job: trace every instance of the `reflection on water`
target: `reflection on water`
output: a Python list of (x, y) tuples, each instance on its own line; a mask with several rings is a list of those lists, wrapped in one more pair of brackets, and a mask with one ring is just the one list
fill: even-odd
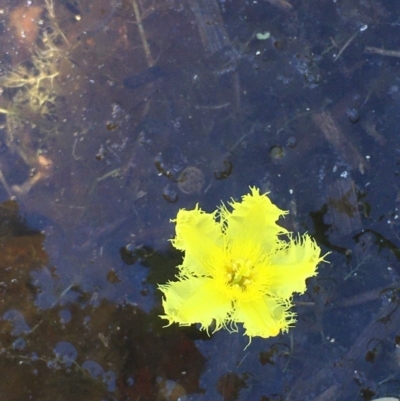
[[(399, 6), (388, 0), (321, 2), (271, 0), (258, 2), (201, 0), (77, 0), (1, 1), (0, 6), (0, 222), (1, 362), (0, 397), (6, 399), (161, 400), (363, 400), (399, 394), (398, 346), (399, 218), (399, 140), (396, 134), (400, 91), (397, 79), (397, 43)], [(172, 280), (182, 256), (170, 247), (168, 240), (174, 236), (171, 222), (179, 208), (191, 209), (198, 202), (204, 210), (213, 211), (216, 205), (245, 193), (251, 184), (270, 192), (271, 200), (292, 212), (283, 223), (289, 230), (312, 233), (320, 245), (333, 252), (317, 277), (308, 282), (308, 292), (294, 300), (300, 321), (290, 333), (266, 340), (255, 339), (245, 351), (246, 341), (240, 334), (220, 332), (205, 338), (196, 328), (163, 328), (161, 304), (157, 284)]]
[[(8, 213), (8, 230), (2, 230), (1, 243), (2, 258), (1, 267), (2, 330), (0, 334), (2, 375), (0, 382), (0, 393), (3, 398), (13, 400), (34, 398), (71, 400), (76, 399), (143, 399), (157, 399), (167, 392), (166, 387), (183, 397), (188, 392), (199, 392), (199, 376), (204, 367), (204, 358), (196, 348), (190, 330), (182, 331), (175, 328), (163, 329), (162, 324), (154, 312), (148, 314), (135, 304), (128, 301), (117, 303), (105, 299), (102, 293), (85, 292), (78, 283), (73, 287), (64, 290), (50, 307), (45, 309), (36, 304), (41, 291), (50, 292), (51, 288), (60, 284), (59, 269), (52, 266), (44, 249), (44, 234), (27, 229), (15, 209), (15, 203), (2, 204), (3, 217)], [(76, 293), (76, 297), (67, 299), (67, 291)], [(132, 277), (132, 282), (136, 282), (138, 277)], [(164, 258), (160, 254), (159, 263)]]

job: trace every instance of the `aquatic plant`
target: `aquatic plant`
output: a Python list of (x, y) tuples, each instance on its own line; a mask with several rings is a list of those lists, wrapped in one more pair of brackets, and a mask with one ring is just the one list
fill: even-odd
[(34, 177), (30, 176), (22, 185), (9, 186), (0, 170), (0, 180), (10, 196), (26, 194), (36, 183), (50, 175), (52, 161), (47, 157), (43, 155), (43, 144), (51, 135), (55, 135), (58, 131), (56, 113), (60, 86), (55, 82), (60, 72), (60, 63), (67, 59), (70, 46), (66, 37), (60, 28), (54, 10), (54, 0), (44, 0), (44, 6), (17, 6), (10, 15), (9, 28), (15, 32), (15, 36), (20, 46), (26, 50), (29, 56), (27, 59), (10, 67), (8, 71), (0, 76), (0, 86), (3, 91), (3, 95), (0, 99), (0, 114), (4, 114), (5, 120), (6, 144), (10, 150), (17, 153), (29, 167), (37, 172)]
[(168, 320), (169, 324), (176, 323), (184, 327), (199, 322), (201, 329), (214, 331), (224, 328), (235, 332), (238, 323), (242, 323), (247, 336), (271, 337), (288, 330), (295, 322), (295, 313), (291, 311), (293, 293), (304, 293), (306, 289), (306, 278), (316, 275), (317, 264), (323, 260), (320, 249), (314, 240), (307, 234), (297, 237), (275, 222), (286, 213), (273, 204), (266, 194), (260, 194), (259, 189), (252, 187), (250, 193), (243, 196), (241, 202), (230, 201), (231, 212), (225, 204), (211, 214), (201, 210), (198, 205), (192, 210), (179, 209), (176, 220), (176, 235), (172, 242), (173, 246), (185, 253), (183, 262), (178, 268), (177, 281), (158, 286), (164, 296), (163, 301), (164, 313), (161, 317)]

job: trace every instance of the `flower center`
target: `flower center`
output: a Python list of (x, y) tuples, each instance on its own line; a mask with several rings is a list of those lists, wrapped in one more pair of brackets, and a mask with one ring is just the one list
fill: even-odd
[(227, 267), (227, 273), (228, 285), (239, 287), (246, 290), (247, 285), (251, 284), (252, 280), (251, 277), (252, 273), (253, 265), (250, 260), (246, 259), (238, 258), (240, 259), (231, 260), (229, 265)]

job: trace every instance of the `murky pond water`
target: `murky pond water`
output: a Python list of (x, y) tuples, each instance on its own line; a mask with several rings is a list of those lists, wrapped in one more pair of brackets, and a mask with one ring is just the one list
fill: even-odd
[[(385, 396), (400, 396), (399, 209), (400, 140), (398, 134), (400, 93), (398, 44), (400, 5), (388, 0), (287, 1), (283, 0), (70, 0), (4, 1), (0, 1), (0, 334), (0, 398), (6, 400), (122, 400), (126, 401), (241, 400), (278, 401), (369, 400)], [(289, 332), (270, 339), (253, 338), (250, 346), (240, 326), (237, 334), (222, 330), (210, 335), (195, 327), (163, 326), (161, 296), (157, 286), (173, 279), (183, 256), (168, 241), (175, 235), (173, 220), (180, 208), (191, 209), (197, 204), (209, 213), (222, 203), (246, 194), (250, 185), (262, 189), (281, 208), (291, 212), (281, 223), (291, 231), (311, 234), (325, 252), (332, 251), (316, 276), (307, 281), (308, 292), (294, 298), (298, 322)]]

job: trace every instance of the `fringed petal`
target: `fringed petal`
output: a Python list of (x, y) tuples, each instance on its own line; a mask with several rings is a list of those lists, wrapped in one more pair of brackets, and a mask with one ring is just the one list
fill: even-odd
[(223, 243), (223, 236), (220, 226), (215, 220), (215, 213), (207, 214), (197, 207), (191, 211), (180, 209), (176, 219), (176, 237), (171, 241), (174, 247), (185, 252), (185, 256), (182, 264), (180, 267), (183, 274), (206, 275), (210, 274), (212, 256), (216, 254)]
[(276, 299), (265, 296), (259, 299), (259, 300), (251, 302), (237, 302), (232, 316), (232, 320), (237, 323), (243, 323), (245, 331), (245, 335), (252, 337), (259, 336), (265, 338), (276, 336), (281, 332), (287, 331), (290, 325), (295, 322), (293, 313), (289, 312), (290, 304), (286, 303), (283, 304)]
[(207, 329), (215, 319), (216, 329), (217, 330), (225, 325), (229, 313), (232, 307), (231, 299), (229, 299), (217, 289), (213, 280), (208, 278), (190, 278), (181, 281), (173, 282), (159, 286), (164, 295), (163, 304), (165, 315), (161, 316), (169, 321), (169, 323), (177, 323), (184, 326), (200, 322), (202, 329)]
[(226, 226), (225, 232), (228, 240), (239, 242), (243, 241), (260, 245), (265, 253), (270, 253), (276, 248), (278, 240), (278, 235), (288, 231), (275, 223), (279, 217), (288, 213), (275, 206), (265, 194), (261, 195), (258, 189), (253, 187), (250, 194), (244, 195), (241, 202), (234, 202), (230, 203), (234, 211), (230, 212), (225, 208), (222, 208), (220, 212), (221, 218)]
[(320, 249), (312, 238), (308, 234), (295, 240), (292, 238), (285, 248), (272, 255), (270, 261), (270, 286), (269, 293), (278, 297), (288, 299), (292, 296), (293, 292), (303, 294), (306, 289), (306, 278), (315, 276), (318, 263), (323, 260)]

